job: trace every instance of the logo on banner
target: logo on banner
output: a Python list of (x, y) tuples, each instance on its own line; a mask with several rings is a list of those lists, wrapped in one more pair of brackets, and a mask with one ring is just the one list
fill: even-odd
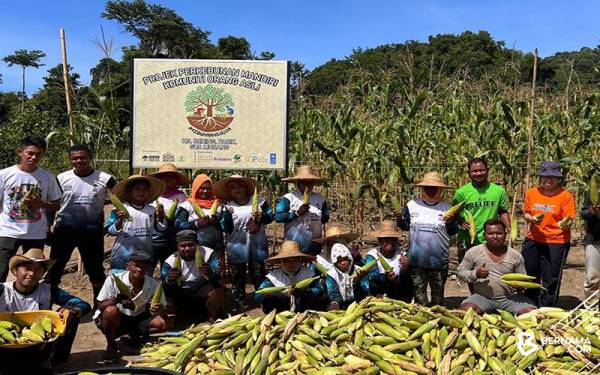
[(188, 93), (184, 104), (187, 114), (187, 120), (192, 127), (200, 131), (210, 133), (218, 132), (222, 131), (230, 126), (234, 119), (234, 103), (231, 95), (221, 88), (209, 84), (200, 86)]

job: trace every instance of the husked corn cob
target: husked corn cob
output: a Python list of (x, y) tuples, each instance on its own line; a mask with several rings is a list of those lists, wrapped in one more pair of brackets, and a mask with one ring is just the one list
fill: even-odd
[(467, 211), (466, 213), (467, 217), (467, 222), (469, 225), (469, 234), (471, 243), (472, 245), (475, 241), (477, 236), (477, 231), (475, 221), (473, 216), (471, 212)]
[(462, 201), (457, 204), (453, 206), (445, 212), (443, 218), (446, 219), (453, 217), (462, 209), (465, 203), (465, 201)]

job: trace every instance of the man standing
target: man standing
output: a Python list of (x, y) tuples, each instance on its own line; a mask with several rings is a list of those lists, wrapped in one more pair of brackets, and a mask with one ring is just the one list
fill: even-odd
[(45, 211), (56, 211), (59, 207), (59, 202), (62, 194), (55, 177), (49, 172), (38, 166), (46, 151), (46, 142), (38, 137), (24, 137), (17, 151), (19, 161), (17, 165), (0, 170), (0, 198), (2, 202), (0, 216), (0, 282), (5, 282), (8, 272), (8, 261), (22, 245), (24, 253), (32, 248), (43, 248), (48, 230), (48, 226)]
[(101, 171), (93, 169), (91, 165), (91, 151), (87, 145), (74, 145), (68, 150), (69, 160), (73, 169), (59, 174), (57, 178), (64, 194), (62, 200), (60, 209), (57, 215), (51, 240), (52, 247), (50, 257), (56, 261), (48, 275), (49, 282), (54, 286), (59, 285), (65, 267), (70, 258), (75, 247), (79, 249), (80, 256), (91, 283), (95, 300), (105, 280), (103, 264), (104, 242), (103, 226), (104, 218), (104, 206), (106, 199), (107, 189), (112, 189), (116, 183), (115, 179), (110, 175)]
[(470, 226), (466, 221), (464, 216), (458, 216), (457, 218), (460, 224), (460, 230), (458, 234), (458, 253), (459, 263), (462, 261), (467, 250), (472, 247), (481, 244), (485, 242), (484, 229), (485, 222), (491, 219), (495, 219), (499, 216), (506, 228), (510, 228), (510, 220), (508, 210), (508, 202), (506, 192), (501, 186), (489, 182), (488, 177), (488, 167), (486, 161), (481, 158), (473, 158), (468, 163), (468, 172), (471, 182), (463, 186), (456, 191), (454, 195), (452, 204), (455, 205), (463, 201), (465, 202), (462, 211), (469, 212), (473, 215), (474, 221), (476, 228), (476, 236), (472, 242), (469, 233)]

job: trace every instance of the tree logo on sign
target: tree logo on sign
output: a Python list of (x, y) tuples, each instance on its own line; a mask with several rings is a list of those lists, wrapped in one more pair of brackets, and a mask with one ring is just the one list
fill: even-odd
[(234, 121), (234, 104), (231, 95), (221, 88), (209, 84), (207, 85), (199, 86), (186, 95), (185, 108), (188, 114), (187, 119), (190, 125), (199, 130), (206, 132), (216, 132), (226, 128)]

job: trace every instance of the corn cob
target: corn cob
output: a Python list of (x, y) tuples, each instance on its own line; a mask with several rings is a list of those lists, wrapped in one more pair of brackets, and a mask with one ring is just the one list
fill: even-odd
[(252, 206), (251, 211), (253, 215), (259, 212), (259, 204), (258, 191), (256, 186), (254, 189), (254, 192), (252, 198)]
[(199, 218), (201, 219), (206, 217), (206, 215), (203, 210), (203, 209), (198, 206), (195, 202), (191, 201), (190, 200), (191, 207), (192, 205), (193, 210), (198, 217)]
[(516, 241), (518, 237), (519, 231), (518, 222), (516, 217), (514, 215), (511, 219), (511, 224), (510, 237), (512, 242)]
[(453, 217), (462, 209), (465, 203), (465, 201), (461, 201), (461, 202), (453, 206), (445, 212), (443, 218), (446, 219)]
[(127, 220), (131, 220), (131, 217), (127, 209), (118, 197), (110, 192), (108, 192), (109, 196), (110, 199), (112, 203), (117, 211), (122, 213)]
[(539, 221), (543, 220), (543, 219), (545, 215), (542, 213), (539, 214), (535, 215), (534, 214), (533, 218), (535, 221)]
[(509, 274), (504, 274), (501, 278), (502, 281), (530, 281), (535, 279), (535, 277), (529, 275), (517, 273), (507, 273)]
[(310, 204), (310, 195), (307, 188), (304, 189), (303, 198), (303, 204)]
[(378, 255), (378, 260), (385, 272), (389, 272), (394, 270), (393, 269), (384, 257), (380, 255)]
[(565, 217), (558, 222), (558, 225), (561, 229), (566, 230), (569, 228), (572, 223), (573, 219), (570, 217)]
[(375, 259), (371, 261), (362, 266), (357, 268), (353, 274), (352, 277), (357, 277), (360, 272), (367, 272), (371, 270), (377, 263), (377, 259)]
[(591, 205), (597, 205), (599, 202), (599, 198), (598, 183), (597, 176), (594, 172), (594, 174), (591, 179), (589, 188), (590, 190), (590, 201)]
[(217, 212), (218, 207), (220, 203), (218, 199), (215, 199), (212, 204), (208, 215), (210, 217), (215, 217)]
[(303, 289), (311, 285), (314, 281), (319, 279), (319, 276), (315, 277), (314, 277), (306, 279), (299, 281), (293, 285), (293, 288), (298, 289)]
[(255, 292), (255, 293), (260, 294), (267, 294), (280, 293), (284, 291), (289, 288), (286, 286), (281, 286), (277, 287), (273, 286), (275, 287), (269, 287), (260, 289), (256, 291)]
[[(181, 271), (181, 259), (179, 255), (175, 253), (174, 258), (173, 269), (177, 271)], [(176, 284), (181, 287), (181, 283), (182, 279), (180, 275), (176, 280)]]
[(503, 283), (512, 287), (530, 289), (541, 289), (545, 290), (541, 284), (532, 282), (524, 281), (504, 280), (503, 279)]
[(165, 218), (170, 221), (173, 220), (178, 206), (178, 201), (174, 201), (169, 208), (165, 214)]
[(195, 265), (198, 269), (204, 265), (205, 261), (202, 255), (201, 251), (199, 247), (197, 247), (195, 253)]
[(323, 265), (318, 262), (313, 262), (313, 264), (319, 273), (323, 276), (327, 276), (328, 272), (328, 271)]
[(154, 293), (151, 301), (151, 305), (154, 305), (161, 304), (163, 289), (162, 281), (160, 282), (159, 282), (157, 287)]
[(119, 291), (119, 293), (124, 295), (128, 297), (131, 297), (131, 294), (129, 289), (123, 282), (119, 277), (113, 274), (112, 277), (116, 286)]
[(469, 225), (469, 234), (471, 243), (472, 245), (475, 241), (477, 236), (477, 232), (475, 223), (474, 218), (471, 212), (467, 210), (466, 214), (467, 216), (466, 220)]

